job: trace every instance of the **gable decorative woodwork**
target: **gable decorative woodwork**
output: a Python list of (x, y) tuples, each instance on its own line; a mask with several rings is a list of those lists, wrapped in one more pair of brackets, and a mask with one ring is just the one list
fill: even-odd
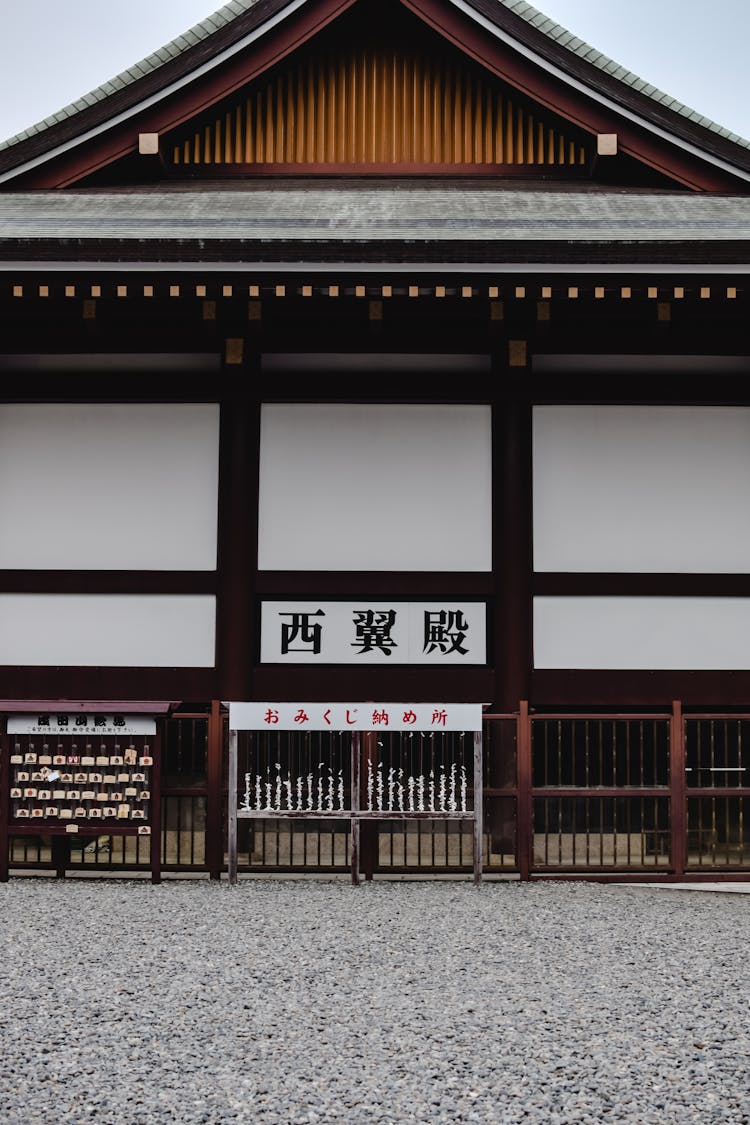
[(567, 168), (588, 165), (594, 144), (576, 130), (453, 51), (439, 54), (410, 45), (406, 48), (386, 46), (362, 47), (307, 54), (263, 81), (252, 83), (216, 112), (215, 108), (168, 137), (163, 151), (174, 167), (205, 167), (210, 165), (319, 166), (528, 166)]
[[(0, 151), (0, 190), (151, 184), (169, 171), (180, 176), (212, 176), (218, 164), (226, 176), (268, 171), (389, 173), (458, 172), (569, 177), (587, 174), (592, 181), (629, 187), (682, 187), (695, 191), (746, 191), (750, 176), (750, 151), (714, 127), (679, 112), (598, 66), (498, 0), (261, 0), (217, 26), (205, 20), (198, 40), (186, 48), (180, 40), (166, 48), (167, 61), (132, 66), (108, 91), (104, 87)], [(617, 154), (599, 160), (592, 147), (595, 135), (617, 133)], [(138, 137), (146, 133), (160, 136), (160, 154), (139, 156)], [(320, 107), (311, 111), (310, 88)]]

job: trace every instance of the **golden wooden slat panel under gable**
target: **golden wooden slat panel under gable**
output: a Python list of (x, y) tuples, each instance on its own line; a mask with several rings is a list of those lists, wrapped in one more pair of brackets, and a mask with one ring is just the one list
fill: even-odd
[(345, 50), (306, 58), (248, 86), (230, 102), (184, 127), (172, 141), (171, 160), (177, 166), (239, 165), (334, 165), (437, 166), (466, 165), (574, 167), (588, 164), (589, 149), (568, 125), (455, 53), (437, 57), (414, 49), (385, 48)]

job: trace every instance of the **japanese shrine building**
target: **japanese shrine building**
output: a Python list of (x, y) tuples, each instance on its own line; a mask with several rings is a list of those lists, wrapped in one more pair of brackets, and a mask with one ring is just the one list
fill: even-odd
[[(0, 146), (0, 691), (7, 714), (70, 701), (170, 701), (177, 715), (206, 717), (206, 760), (170, 766), (175, 802), (197, 785), (207, 818), (205, 859), (175, 866), (221, 866), (221, 700), (381, 700), (480, 703), (497, 716), (652, 715), (669, 723), (673, 767), (700, 724), (736, 723), (707, 774), (699, 798), (673, 777), (666, 829), (640, 818), (637, 832), (688, 833), (666, 866), (679, 876), (691, 859), (726, 836), (728, 871), (750, 864), (739, 829), (750, 792), (741, 750), (750, 698), (750, 351), (747, 336), (750, 223), (750, 144), (627, 73), (520, 0), (233, 0), (214, 16), (89, 96)], [(496, 814), (497, 836), (545, 834), (539, 814), (521, 811), (543, 781), (516, 776), (516, 743), (497, 738), (496, 801), (509, 785), (517, 805)], [(703, 842), (689, 803), (712, 820), (713, 844)], [(557, 782), (589, 791), (588, 748), (585, 769)], [(633, 786), (611, 768), (610, 799)], [(716, 800), (734, 802), (718, 824)]]

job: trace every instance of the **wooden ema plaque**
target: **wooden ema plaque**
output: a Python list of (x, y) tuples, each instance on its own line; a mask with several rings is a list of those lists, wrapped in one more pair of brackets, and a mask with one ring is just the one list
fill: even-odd
[(74, 735), (56, 735), (48, 742), (39, 736), (9, 733), (4, 740), (2, 770), (3, 807), (5, 814), (0, 820), (0, 836), (5, 836), (0, 861), (0, 881), (8, 879), (8, 837), (32, 835), (52, 838), (53, 859), (58, 875), (63, 876), (70, 860), (70, 843), (74, 837), (106, 837), (127, 835), (151, 837), (150, 864), (153, 882), (159, 881), (159, 757), (158, 736), (127, 735), (122, 739), (110, 735), (95, 742), (82, 742)]

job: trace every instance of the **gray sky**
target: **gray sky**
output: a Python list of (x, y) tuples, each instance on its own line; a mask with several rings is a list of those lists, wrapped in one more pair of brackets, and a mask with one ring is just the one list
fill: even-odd
[[(221, 3), (210, 0), (29, 0), (19, 4), (1, 0), (3, 29), (0, 51), (0, 138), (6, 138), (51, 114), (134, 63), (216, 10)], [(750, 0), (538, 0), (537, 6), (550, 17), (642, 77), (707, 116), (746, 137), (750, 137), (750, 67), (747, 46), (750, 36)]]

